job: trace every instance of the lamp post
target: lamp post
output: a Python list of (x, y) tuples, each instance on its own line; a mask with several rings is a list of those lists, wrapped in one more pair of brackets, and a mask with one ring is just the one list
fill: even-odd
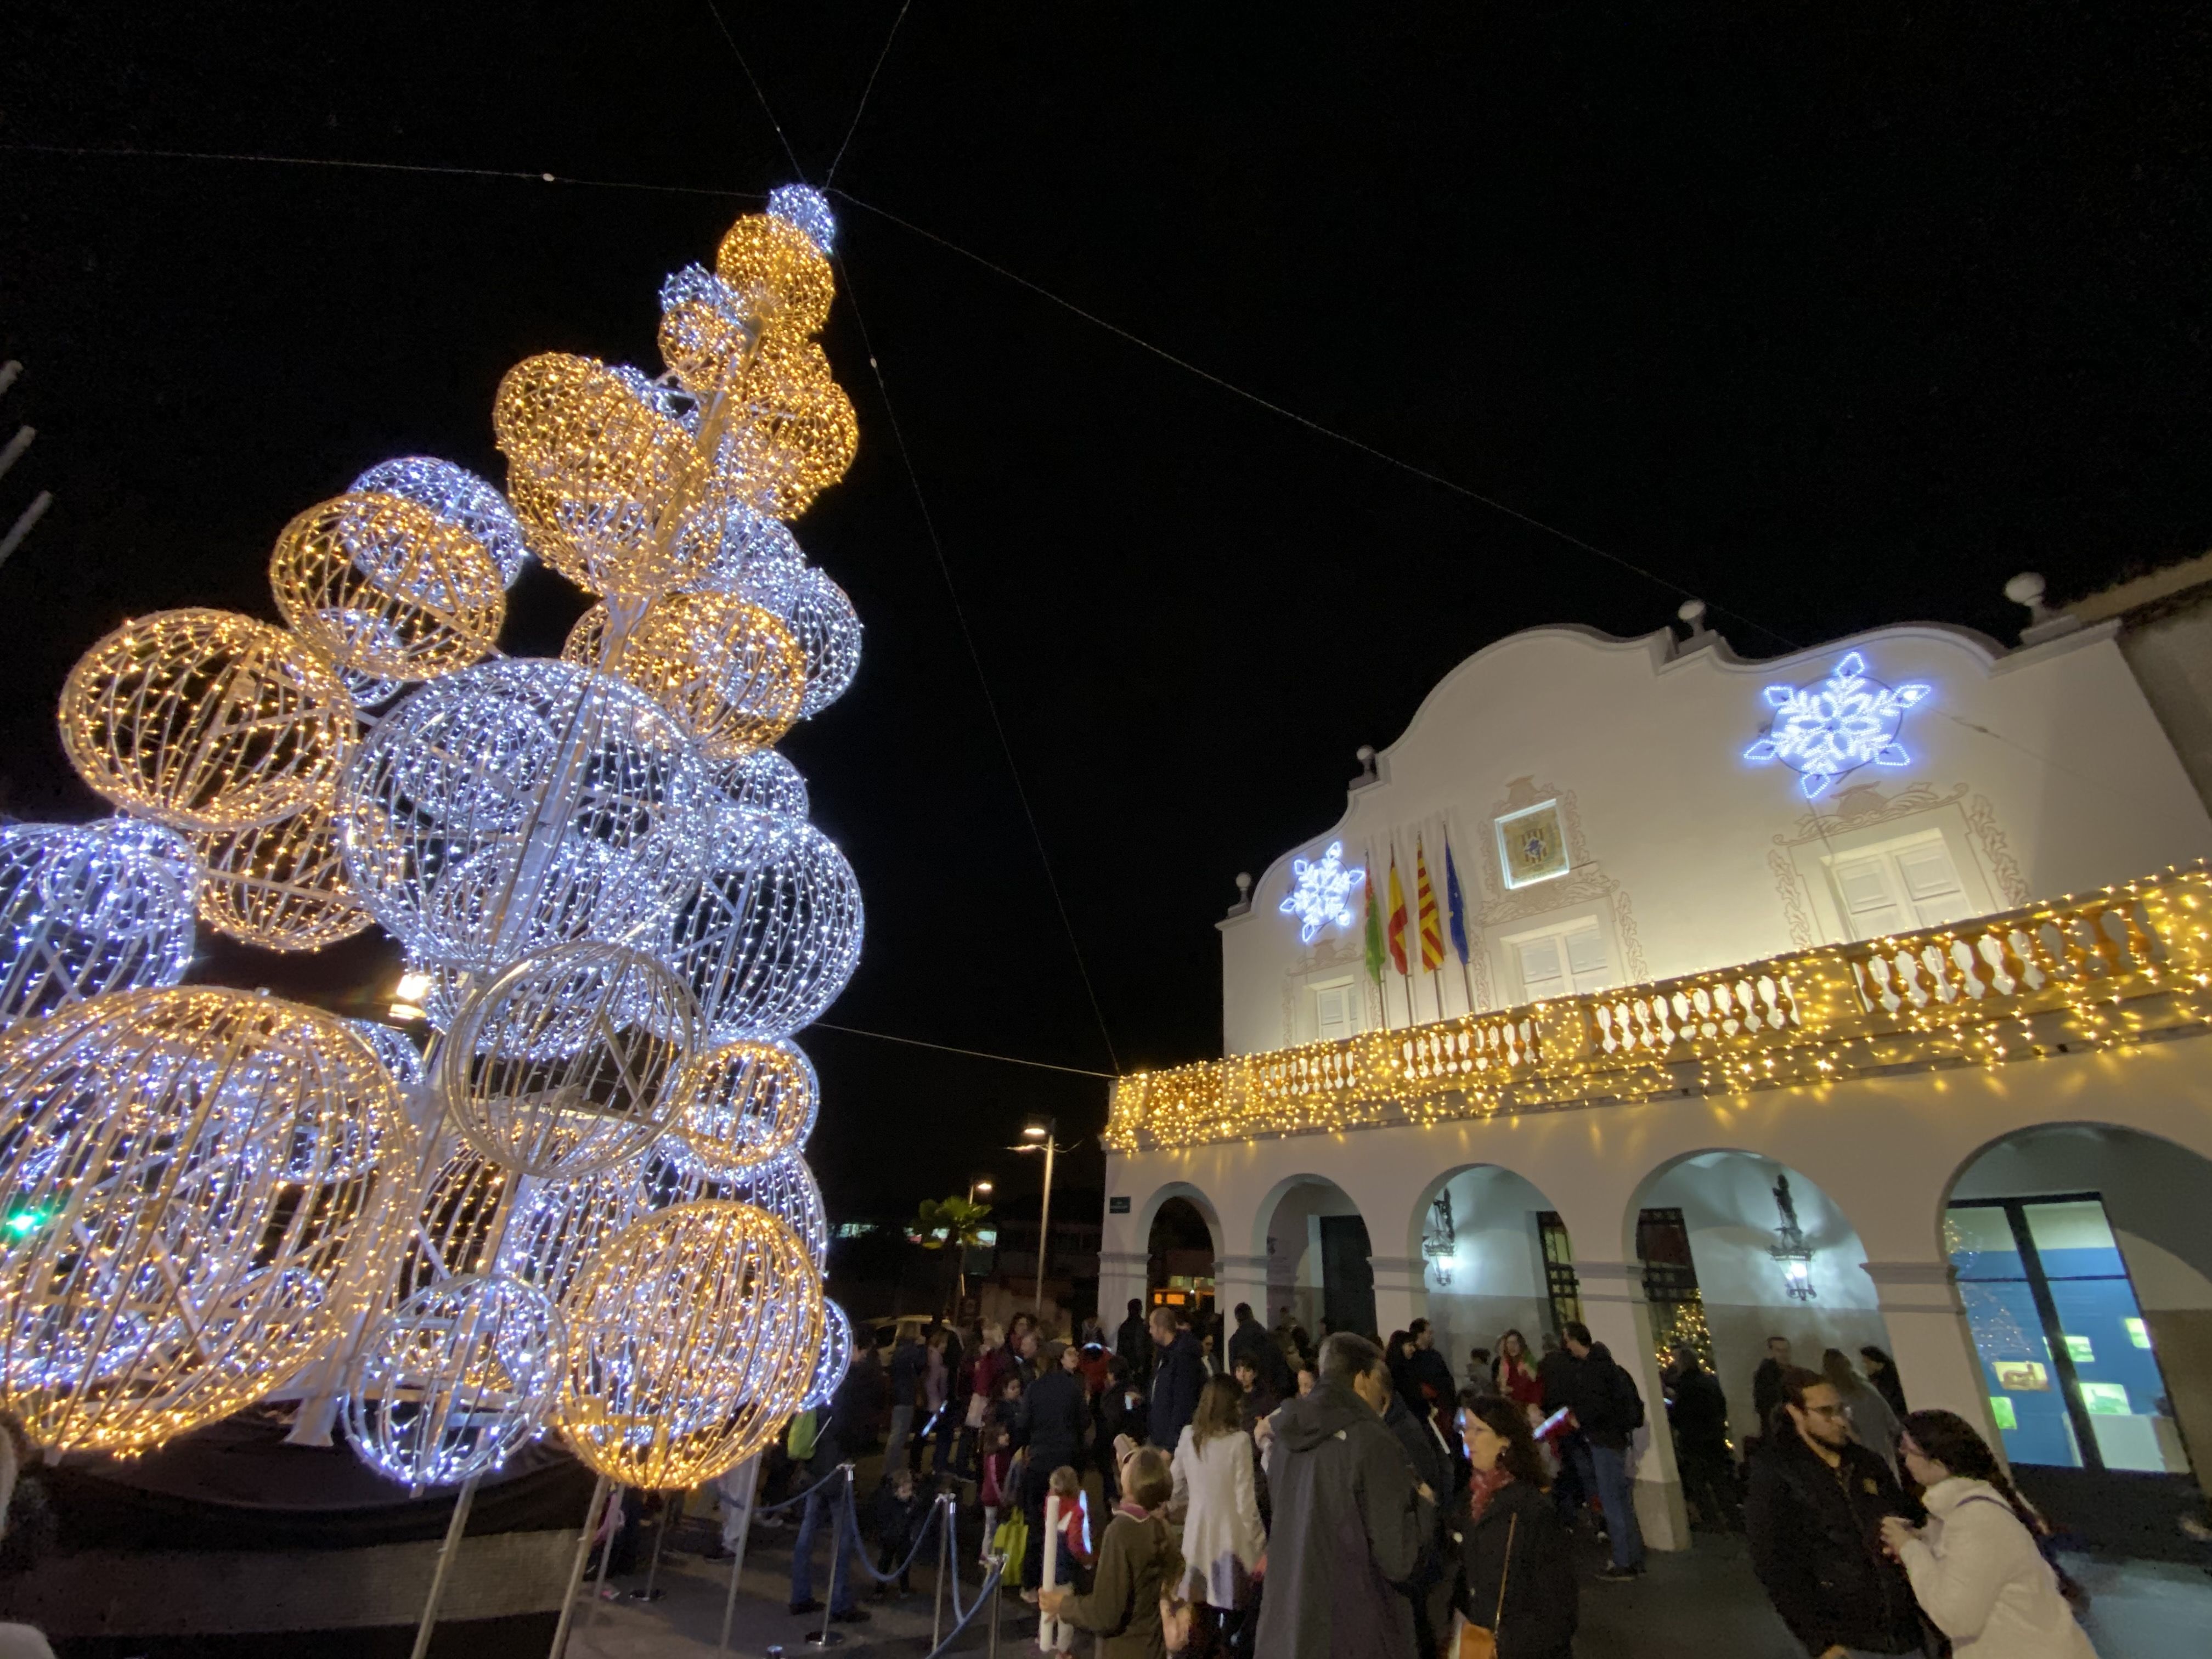
[(988, 1198), (994, 1189), (994, 1182), (988, 1176), (978, 1176), (971, 1179), (968, 1193), (968, 1200), (972, 1206), (979, 1194)]
[(1048, 1239), (1050, 1199), (1056, 1152), (1064, 1150), (1054, 1146), (1055, 1121), (1048, 1116), (1032, 1116), (1024, 1122), (1022, 1142), (1009, 1150), (1022, 1153), (1042, 1152), (1045, 1159), (1043, 1193), (1041, 1211), (1037, 1267), (1037, 1283), (1034, 1310), (1038, 1320), (1042, 1321)]

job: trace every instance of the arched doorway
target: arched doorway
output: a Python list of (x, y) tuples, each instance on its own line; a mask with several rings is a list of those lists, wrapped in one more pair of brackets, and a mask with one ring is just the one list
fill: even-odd
[(1278, 1315), (1285, 1306), (1316, 1340), (1324, 1329), (1376, 1335), (1376, 1305), (1371, 1243), (1364, 1217), (1345, 1189), (1325, 1176), (1304, 1173), (1281, 1181), (1260, 1206), (1254, 1254), (1267, 1260), (1267, 1308)]
[(1409, 1230), (1407, 1256), (1420, 1261), (1426, 1316), (1437, 1334), (1435, 1345), (1464, 1381), (1472, 1349), (1495, 1351), (1504, 1332), (1517, 1329), (1532, 1357), (1540, 1351), (1543, 1335), (1582, 1316), (1571, 1239), (1549, 1196), (1517, 1173), (1498, 1165), (1470, 1165), (1449, 1171), (1431, 1182), (1417, 1201)]
[(1165, 1198), (1155, 1210), (1146, 1239), (1146, 1310), (1165, 1306), (1188, 1316), (1194, 1328), (1211, 1320), (1214, 1297), (1216, 1255), (1214, 1224), (1193, 1198), (1177, 1194)]
[(1955, 1177), (1943, 1214), (1944, 1239), (2006, 1456), (2023, 1482), (2063, 1514), (2100, 1516), (2109, 1535), (2149, 1546), (2171, 1540), (2176, 1512), (2201, 1504), (2206, 1462), (2212, 1460), (2212, 1163), (2172, 1143), (2130, 1129), (2079, 1123), (2037, 1126), (2005, 1137), (1977, 1152)]

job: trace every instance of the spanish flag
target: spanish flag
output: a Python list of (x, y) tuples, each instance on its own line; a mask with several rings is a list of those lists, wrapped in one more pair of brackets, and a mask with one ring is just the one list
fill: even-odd
[(1394, 850), (1392, 854), (1389, 880), (1389, 915), (1388, 925), (1388, 948), (1397, 972), (1402, 976), (1410, 974), (1405, 938), (1407, 919), (1405, 898), (1396, 867)]
[(1417, 836), (1416, 878), (1420, 962), (1424, 972), (1432, 972), (1440, 968), (1444, 958), (1438, 908), (1425, 866), (1425, 854), (1420, 839)]

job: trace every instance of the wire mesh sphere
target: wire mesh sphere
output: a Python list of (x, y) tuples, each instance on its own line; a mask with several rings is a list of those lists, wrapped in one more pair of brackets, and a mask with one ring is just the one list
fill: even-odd
[(668, 1156), (696, 1164), (710, 1181), (728, 1180), (746, 1169), (797, 1149), (811, 1136), (819, 1110), (819, 1084), (814, 1067), (805, 1054), (787, 1040), (768, 1042), (742, 1040), (702, 1048), (679, 1075), (672, 1133), (662, 1145)]
[(860, 655), (862, 629), (855, 610), (842, 588), (818, 568), (808, 568), (800, 575), (793, 596), (785, 612), (802, 650), (807, 689), (800, 706), (801, 718), (811, 718), (842, 696), (855, 676)]
[(245, 943), (281, 951), (315, 950), (356, 934), (370, 925), (372, 918), (358, 902), (346, 878), (341, 843), (335, 820), (326, 809), (313, 805), (273, 824), (195, 837), (206, 874), (199, 891), (199, 915), (215, 930)]
[(641, 1153), (663, 1133), (676, 1107), (675, 1083), (695, 1046), (695, 1019), (689, 994), (664, 965), (639, 951), (591, 941), (554, 947), (523, 958), (469, 997), (441, 1048), (440, 1080), (448, 1118), (465, 1140), (483, 1157), (515, 1172), (572, 1181)]
[(842, 992), (857, 964), (865, 927), (859, 884), (840, 849), (811, 824), (786, 817), (733, 811), (720, 817), (727, 826), (714, 853), (717, 866), (692, 885), (677, 904), (667, 955), (696, 998), (702, 1019), (716, 1041), (787, 1036), (817, 1018)]
[(515, 1449), (543, 1431), (557, 1394), (563, 1339), (560, 1316), (542, 1291), (504, 1275), (458, 1278), (423, 1290), (377, 1320), (347, 1369), (343, 1383), (348, 1438), (362, 1462), (413, 1491), (460, 1482), (501, 1468)]
[(494, 558), (506, 586), (511, 586), (530, 559), (523, 530), (504, 497), (489, 482), (453, 463), (432, 457), (402, 457), (379, 463), (359, 476), (349, 487), (352, 492), (374, 492), (414, 501), (475, 539)]
[(810, 1166), (798, 1152), (788, 1152), (718, 1179), (713, 1178), (671, 1138), (664, 1138), (643, 1160), (635, 1188), (641, 1207), (654, 1210), (711, 1198), (744, 1203), (769, 1211), (791, 1227), (805, 1245), (817, 1267), (825, 1271), (830, 1236), (826, 1207)]
[(799, 643), (782, 617), (731, 594), (709, 591), (665, 594), (653, 601), (636, 623), (610, 651), (607, 638), (606, 607), (595, 605), (577, 621), (564, 646), (562, 658), (580, 665), (600, 667), (645, 691), (696, 739), (705, 758), (718, 762), (777, 742), (797, 717), (806, 690)]
[(212, 609), (163, 611), (126, 623), (96, 643), (72, 668), (61, 698), (58, 724), (72, 765), (94, 790), (135, 815), (193, 831), (234, 830), (276, 821), (326, 797), (352, 749), (355, 728), (353, 704), (332, 671), (304, 641), (245, 617)]
[(501, 1270), (532, 1283), (557, 1302), (613, 1239), (645, 1211), (637, 1189), (641, 1160), (629, 1159), (574, 1182), (522, 1180), (513, 1214), (506, 1222), (496, 1259)]
[(803, 338), (818, 332), (827, 322), (835, 295), (834, 275), (825, 252), (803, 229), (784, 219), (756, 213), (738, 217), (723, 238), (716, 255), (716, 274), (734, 295), (741, 315), (764, 331)]
[(139, 1451), (245, 1407), (315, 1358), (350, 1316), (355, 1260), (373, 1261), (384, 1247), (381, 1158), (404, 1164), (409, 1133), (390, 1079), (367, 1045), (340, 1018), (266, 996), (195, 986), (131, 992), (82, 1003), (0, 1043), (0, 1206), (10, 1239), (0, 1262), (0, 1401), (49, 1451)]
[(420, 961), (487, 971), (546, 945), (583, 938), (660, 937), (676, 899), (699, 867), (701, 811), (715, 799), (684, 732), (643, 692), (621, 680), (557, 661), (517, 658), (484, 665), (419, 688), (378, 722), (342, 782), (337, 803), (349, 876), (364, 906)]
[(493, 421), (499, 447), (509, 459), (509, 496), (533, 552), (577, 584), (607, 597), (648, 598), (689, 580), (704, 544), (672, 533), (703, 478), (702, 463), (684, 428), (643, 401), (619, 374), (591, 359), (550, 353), (528, 359), (508, 372), (499, 389)]
[(707, 543), (690, 586), (729, 592), (782, 615), (798, 592), (805, 562), (798, 541), (787, 526), (738, 501), (725, 500), (701, 507), (686, 520), (682, 534), (705, 538)]
[(810, 800), (803, 777), (788, 760), (771, 749), (758, 749), (738, 756), (709, 775), (712, 784), (738, 810), (805, 819), (810, 811)]
[(764, 339), (733, 394), (738, 408), (714, 453), (714, 493), (782, 520), (801, 517), (819, 494), (842, 478), (857, 453), (859, 428), (850, 398), (832, 376), (825, 354), (814, 341), (770, 335)]
[(837, 1303), (824, 1298), (824, 1338), (807, 1393), (801, 1402), (802, 1408), (826, 1408), (849, 1370), (854, 1355), (854, 1337), (849, 1318)]
[(710, 1200), (677, 1206), (642, 1218), (612, 1243), (563, 1304), (570, 1336), (558, 1415), (565, 1437), (578, 1456), (598, 1473), (629, 1486), (666, 1490), (696, 1486), (758, 1452), (778, 1434), (809, 1390), (823, 1340), (823, 1298), (820, 1274), (792, 1231), (769, 1214), (749, 1206)]
[(363, 724), (373, 723), (374, 714), (407, 690), (410, 682), (373, 676), (340, 666), (336, 672), (354, 705), (356, 715)]
[(195, 940), (195, 896), (201, 875), (192, 846), (183, 836), (156, 825), (115, 817), (86, 825), (21, 824), (0, 826), (0, 1025), (52, 1013), (64, 1006), (105, 993), (173, 985), (182, 979), (191, 963)]
[(270, 576), (276, 603), (293, 629), (335, 665), (363, 675), (404, 680), (428, 679), (454, 672), (483, 659), (494, 648), (505, 617), (504, 578), (490, 554), (469, 534), (416, 502), (394, 495), (363, 492), (339, 496), (297, 514), (279, 535), (270, 559)]
[(740, 295), (714, 274), (694, 264), (672, 274), (664, 283), (659, 295), (662, 313), (658, 341), (663, 361), (686, 390), (702, 399), (727, 386), (742, 371), (758, 339), (758, 329), (746, 316)]
[(366, 1041), (382, 1063), (403, 1100), (422, 1090), (425, 1079), (422, 1051), (404, 1031), (374, 1020), (353, 1018), (346, 1022)]
[(837, 225), (826, 198), (819, 191), (802, 184), (779, 185), (769, 191), (767, 212), (772, 216), (799, 228), (826, 255), (832, 250)]

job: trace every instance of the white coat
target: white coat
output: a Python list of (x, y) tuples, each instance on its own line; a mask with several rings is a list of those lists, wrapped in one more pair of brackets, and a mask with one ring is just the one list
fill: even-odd
[(1215, 1608), (1235, 1608), (1249, 1601), (1252, 1571), (1266, 1550), (1266, 1542), (1256, 1502), (1254, 1446), (1250, 1436), (1242, 1430), (1213, 1436), (1200, 1449), (1191, 1427), (1184, 1426), (1170, 1465), (1174, 1486), (1170, 1508), (1186, 1506), (1182, 1547), (1187, 1566), (1187, 1595)]
[(1954, 1476), (1937, 1482), (1923, 1496), (1931, 1522), (1901, 1547), (1901, 1559), (1922, 1610), (1953, 1641), (1954, 1659), (2097, 1659), (2093, 1646), (2075, 1620), (2032, 1534), (1995, 1488), (1984, 1481)]

